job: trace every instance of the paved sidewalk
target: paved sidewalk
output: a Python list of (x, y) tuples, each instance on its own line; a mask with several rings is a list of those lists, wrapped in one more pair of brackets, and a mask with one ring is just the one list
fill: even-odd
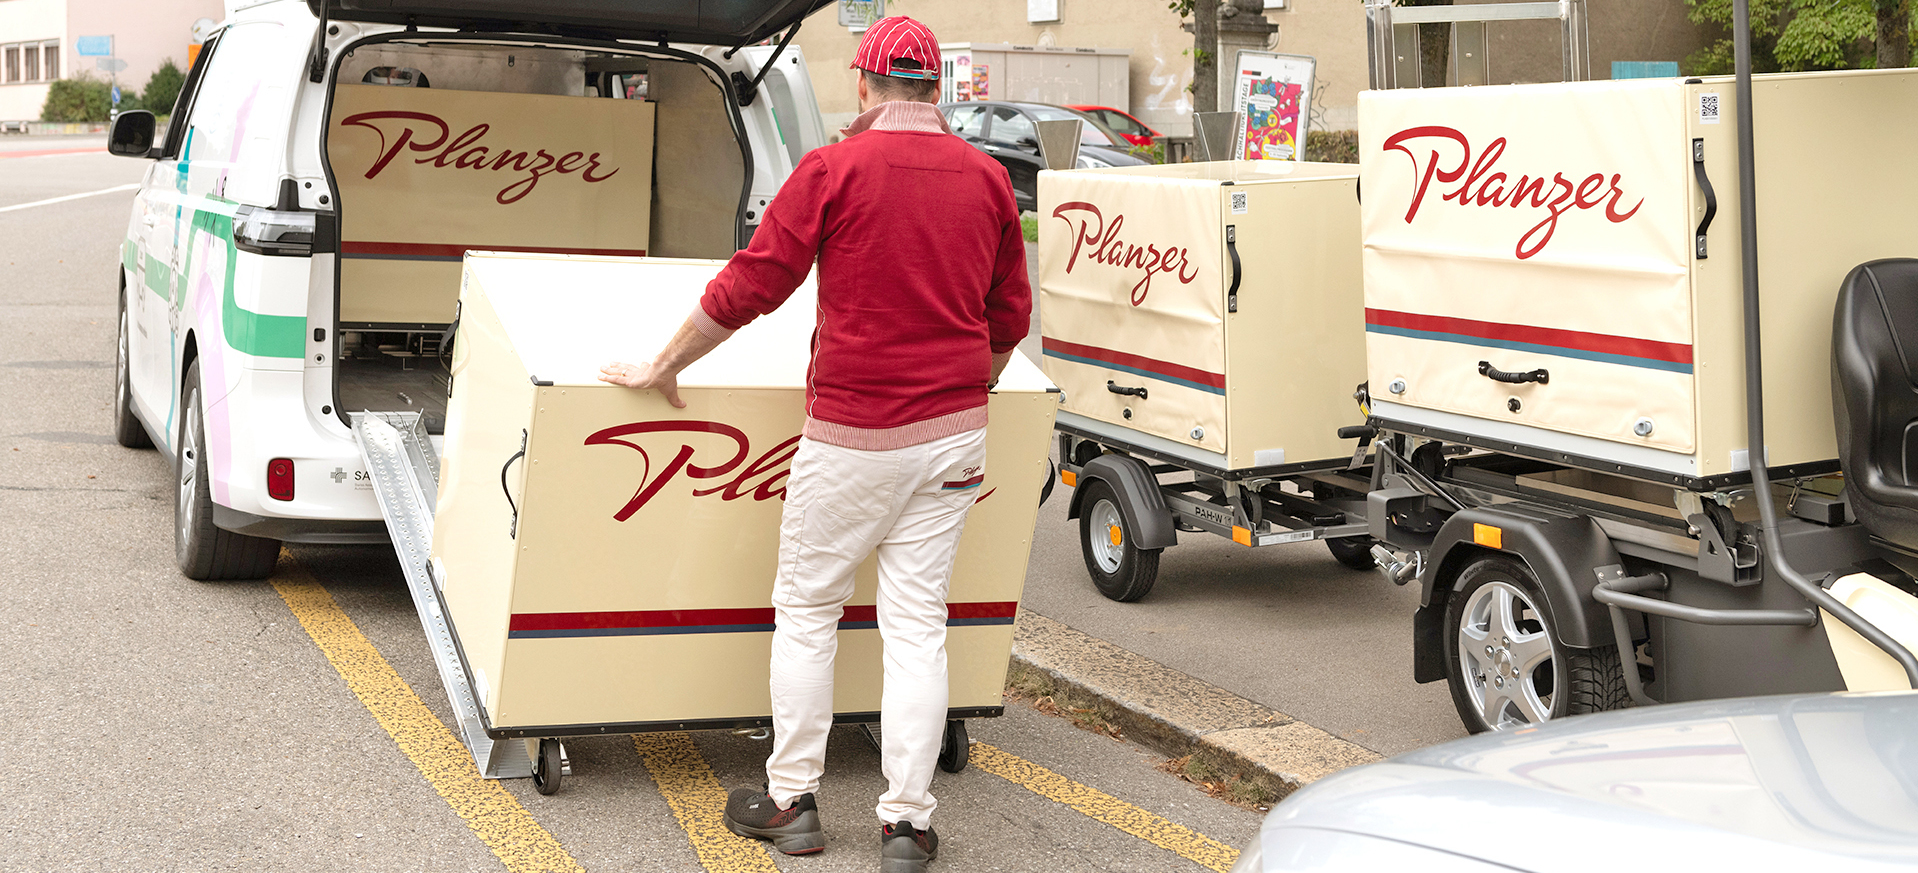
[(1031, 611), (1021, 611), (1016, 628), (1008, 686), (1041, 689), (1063, 707), (1095, 710), (1129, 739), (1172, 758), (1190, 755), (1229, 776), (1234, 774), (1280, 798), (1302, 786), (1344, 768), (1382, 759), (1378, 754), (1322, 730)]

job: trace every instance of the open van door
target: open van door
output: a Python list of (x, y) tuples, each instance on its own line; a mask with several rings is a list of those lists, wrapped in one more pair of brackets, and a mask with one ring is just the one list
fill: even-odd
[(315, 15), (323, 19), (433, 27), (460, 28), (482, 23), (488, 31), (548, 33), (585, 37), (742, 46), (761, 41), (833, 2), (829, 0), (545, 0), (536, 4), (517, 0), (306, 0)]

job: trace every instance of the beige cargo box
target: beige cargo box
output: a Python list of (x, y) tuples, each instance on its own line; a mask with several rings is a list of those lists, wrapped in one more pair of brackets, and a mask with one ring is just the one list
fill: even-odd
[(1339, 164), (1243, 161), (1041, 173), (1039, 188), (1040, 314), (1045, 374), (1065, 392), (1060, 423), (1123, 436), (1199, 467), (1236, 471), (1300, 469), (1351, 455), (1351, 444), (1336, 437), (1337, 428), (1364, 421), (1350, 394), (1364, 376), (1356, 166)]
[[(492, 736), (543, 736), (752, 723), (769, 717), (768, 664), (773, 617), (770, 600), (784, 487), (804, 417), (803, 394), (814, 311), (810, 281), (779, 312), (755, 322), (680, 376), (685, 409), (674, 409), (658, 395), (601, 384), (594, 376), (604, 362), (648, 360), (681, 324), (721, 262), (474, 253), (466, 257), (432, 554), (442, 567), (442, 592)], [(964, 533), (950, 591), (949, 660), (953, 717), (998, 714), (1057, 397), (1036, 366), (1022, 358), (1013, 361), (989, 403), (988, 472)], [(880, 645), (873, 607), (876, 576), (869, 561), (841, 623), (835, 711), (877, 719), (881, 688)]]
[[(1677, 79), (1365, 92), (1360, 103), (1368, 376), (1375, 414), (1398, 429), (1695, 488), (1719, 487), (1747, 478), (1735, 102), (1731, 78), (1683, 81)], [(1836, 290), (1849, 269), (1867, 260), (1918, 253), (1918, 227), (1908, 213), (1918, 198), (1918, 163), (1884, 160), (1918, 143), (1918, 116), (1881, 108), (1908, 104), (1918, 84), (1918, 70), (1763, 75), (1753, 78), (1767, 457), (1779, 474), (1836, 470), (1829, 343)]]

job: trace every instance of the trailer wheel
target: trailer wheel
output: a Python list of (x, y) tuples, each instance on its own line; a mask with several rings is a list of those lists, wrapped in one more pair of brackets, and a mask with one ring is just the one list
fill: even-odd
[(1333, 557), (1342, 565), (1353, 570), (1374, 570), (1378, 563), (1370, 550), (1377, 541), (1368, 536), (1326, 538), (1324, 542)]
[(558, 792), (568, 768), (563, 746), (559, 740), (545, 737), (538, 742), (538, 753), (534, 762), (532, 777), (535, 789), (542, 795), (552, 795)]
[(177, 445), (176, 560), (184, 575), (200, 581), (266, 578), (271, 575), (282, 547), (278, 540), (248, 536), (221, 529), (214, 525), (203, 416), (200, 368), (197, 360), (187, 368), (183, 379), (180, 434)]
[(1465, 726), (1473, 733), (1510, 729), (1575, 714), (1622, 708), (1628, 702), (1615, 646), (1583, 650), (1566, 648), (1559, 640), (1539, 585), (1522, 565), (1506, 557), (1488, 557), (1469, 565), (1460, 575), (1458, 587), (1448, 598), (1446, 609), (1448, 679), (1454, 702)]
[(938, 766), (946, 773), (957, 773), (965, 769), (969, 760), (969, 741), (965, 721), (957, 719), (947, 720), (941, 749), (938, 759)]
[(1136, 533), (1127, 523), (1114, 488), (1104, 480), (1096, 479), (1085, 483), (1084, 508), (1080, 520), (1080, 530), (1085, 563), (1094, 584), (1103, 596), (1119, 602), (1134, 602), (1148, 594), (1156, 580), (1161, 549), (1141, 549), (1134, 545)]
[(120, 294), (115, 395), (113, 407), (114, 429), (116, 442), (123, 447), (139, 449), (153, 447), (154, 443), (142, 424), (134, 413), (131, 394), (130, 359), (130, 326), (124, 282)]

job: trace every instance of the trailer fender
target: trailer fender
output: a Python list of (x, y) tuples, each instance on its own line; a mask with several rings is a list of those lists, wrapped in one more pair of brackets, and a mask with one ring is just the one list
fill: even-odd
[(1414, 671), (1417, 682), (1445, 679), (1444, 644), (1446, 604), (1462, 571), (1477, 558), (1500, 554), (1519, 560), (1534, 576), (1543, 592), (1560, 643), (1570, 648), (1591, 648), (1612, 643), (1610, 614), (1591, 594), (1597, 583), (1596, 568), (1622, 562), (1608, 538), (1590, 517), (1547, 513), (1535, 507), (1519, 508), (1507, 505), (1472, 508), (1455, 513), (1440, 529), (1429, 555), (1420, 608), (1414, 616)]
[(1086, 463), (1080, 470), (1068, 510), (1068, 518), (1077, 518), (1081, 515), (1085, 491), (1084, 484), (1091, 480), (1103, 480), (1113, 489), (1119, 500), (1120, 510), (1128, 525), (1134, 532), (1136, 546), (1141, 549), (1159, 549), (1176, 545), (1177, 538), (1171, 515), (1160, 492), (1157, 480), (1147, 465), (1138, 459), (1118, 454), (1105, 454)]

